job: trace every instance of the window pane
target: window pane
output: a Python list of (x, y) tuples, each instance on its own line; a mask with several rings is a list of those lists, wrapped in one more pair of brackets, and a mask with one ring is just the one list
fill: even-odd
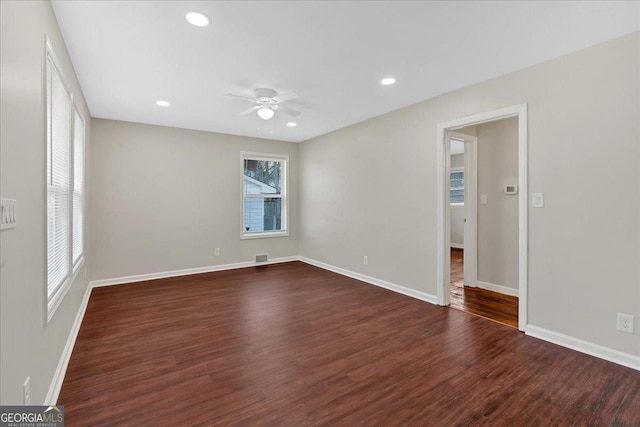
[(450, 195), (450, 203), (464, 203), (464, 190), (451, 190)]
[(278, 161), (273, 161), (244, 159), (244, 180), (243, 184), (244, 190), (244, 194), (281, 194), (282, 180), (282, 162)]
[(71, 179), (70, 170), (71, 105), (70, 96), (50, 59), (47, 59), (47, 66), (48, 80), (49, 86), (47, 92), (47, 124), (48, 128), (47, 137), (47, 192), (47, 293), (49, 302), (66, 280), (70, 273), (71, 225), (69, 208)]
[(464, 187), (464, 172), (460, 171), (462, 172), (452, 172), (450, 176), (451, 182), (450, 187), (453, 188), (459, 188)]
[(251, 233), (255, 232), (272, 231), (278, 231), (282, 230), (282, 198), (244, 198), (245, 212), (245, 216), (244, 220), (245, 232)]

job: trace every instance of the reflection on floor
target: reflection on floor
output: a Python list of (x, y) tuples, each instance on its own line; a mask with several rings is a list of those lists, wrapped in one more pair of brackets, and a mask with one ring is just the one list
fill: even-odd
[(454, 308), (486, 318), (513, 327), (517, 327), (518, 323), (518, 298), (491, 291), (478, 288), (465, 287), (463, 277), (463, 249), (451, 248), (451, 299), (450, 306)]

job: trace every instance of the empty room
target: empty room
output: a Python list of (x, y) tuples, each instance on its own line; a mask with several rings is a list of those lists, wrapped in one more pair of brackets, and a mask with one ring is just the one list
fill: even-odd
[(1, 0), (0, 5), (0, 426), (42, 421), (51, 425), (271, 425), (275, 426), (640, 425), (640, 59), (640, 1), (27, 1)]

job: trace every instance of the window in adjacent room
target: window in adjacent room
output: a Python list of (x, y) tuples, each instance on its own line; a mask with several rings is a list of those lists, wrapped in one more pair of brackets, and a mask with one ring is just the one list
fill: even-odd
[(46, 106), (47, 142), (47, 298), (47, 319), (51, 319), (72, 283), (74, 274), (79, 270), (83, 259), (83, 244), (84, 194), (83, 187), (85, 131), (83, 122), (73, 106), (71, 91), (67, 89), (51, 48), (47, 45), (46, 60)]
[(458, 169), (452, 169), (450, 175), (450, 202), (451, 206), (464, 206), (464, 168)]
[(243, 198), (242, 221), (243, 226), (241, 237), (247, 238), (271, 237), (288, 235), (287, 188), (287, 170), (288, 156), (252, 153), (241, 153), (242, 167), (242, 184)]

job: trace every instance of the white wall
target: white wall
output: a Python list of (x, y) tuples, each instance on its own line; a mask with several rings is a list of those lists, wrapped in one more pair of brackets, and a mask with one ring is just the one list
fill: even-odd
[[(0, 232), (0, 405), (22, 404), (22, 384), (28, 375), (31, 379), (31, 404), (42, 404), (44, 400), (87, 285), (83, 268), (50, 323), (46, 324), (46, 151), (46, 132), (44, 79), (45, 33), (48, 37), (58, 58), (67, 84), (74, 94), (75, 103), (87, 126), (87, 137), (90, 131), (89, 114), (49, 1), (0, 1), (0, 66), (1, 84), (0, 107), (0, 192), (3, 198), (16, 198), (18, 213), (17, 228)], [(90, 152), (89, 136), (86, 151)]]
[[(93, 197), (88, 210), (93, 222), (89, 234), (91, 264), (90, 279), (95, 280), (249, 261), (254, 260), (254, 254), (268, 252), (270, 258), (298, 255), (298, 220), (296, 200), (298, 191), (298, 144), (157, 126), (92, 118), (92, 138), (95, 146), (92, 152), (91, 189)], [(289, 197), (293, 201), (290, 205), (290, 236), (247, 240), (241, 240), (241, 151), (289, 155)], [(214, 248), (220, 248), (222, 255), (214, 257)]]
[(518, 119), (514, 117), (476, 126), (478, 141), (477, 145), (478, 159), (478, 202), (482, 194), (487, 195), (487, 205), (478, 204), (478, 280), (483, 282), (511, 288), (518, 289), (518, 263), (519, 259), (518, 232), (518, 195), (505, 195), (504, 185), (518, 185)]
[[(636, 33), (429, 100), (304, 142), (300, 150), (300, 251), (303, 256), (430, 294), (436, 295), (436, 263), (437, 123), (523, 103), (529, 105), (529, 191), (545, 193), (545, 209), (529, 209), (529, 324), (635, 355), (640, 355), (640, 334), (631, 335), (616, 331), (616, 312), (640, 316), (640, 210), (640, 162), (639, 119), (640, 33)], [(362, 265), (363, 255), (369, 255), (369, 266)]]

